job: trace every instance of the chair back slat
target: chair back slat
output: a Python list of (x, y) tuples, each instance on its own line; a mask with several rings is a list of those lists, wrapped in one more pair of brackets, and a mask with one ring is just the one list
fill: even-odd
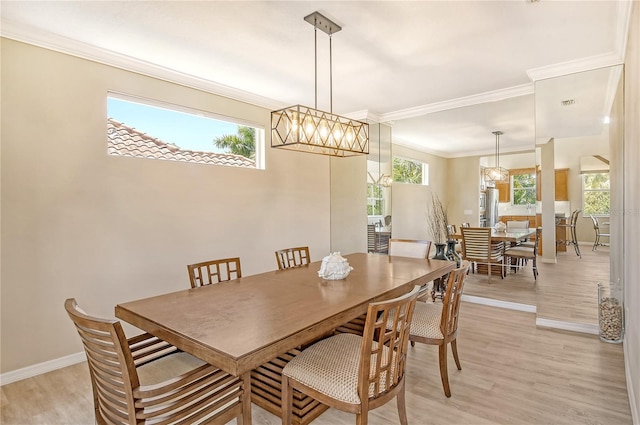
[(463, 240), (463, 258), (473, 261), (486, 261), (491, 258), (492, 251), (491, 242), (491, 228), (466, 228), (461, 228)]
[(103, 418), (111, 423), (118, 424), (125, 424), (136, 423), (136, 411), (132, 389), (139, 386), (139, 380), (127, 342), (121, 325), (118, 321), (93, 318), (82, 313), (74, 299), (68, 299), (65, 303), (65, 309), (76, 327), (84, 346), (87, 357), (94, 396), (94, 406), (96, 410), (96, 418)]
[(279, 270), (304, 266), (310, 264), (310, 259), (309, 248), (306, 246), (302, 247), (297, 247), (284, 249), (276, 251), (275, 253)]
[(192, 288), (218, 283), (222, 281), (227, 281), (242, 277), (240, 259), (237, 257), (214, 260), (193, 264), (187, 266), (190, 283)]
[(446, 338), (454, 336), (457, 332), (460, 303), (464, 286), (465, 279), (470, 265), (470, 261), (463, 261), (460, 267), (449, 273), (445, 295), (443, 299), (443, 304), (441, 322), (440, 328), (443, 335)]
[(360, 400), (376, 398), (392, 389), (403, 381), (405, 369), (410, 327), (416, 300), (418, 296), (420, 287), (416, 286), (412, 291), (400, 297), (386, 301), (369, 304), (363, 335), (358, 389)]

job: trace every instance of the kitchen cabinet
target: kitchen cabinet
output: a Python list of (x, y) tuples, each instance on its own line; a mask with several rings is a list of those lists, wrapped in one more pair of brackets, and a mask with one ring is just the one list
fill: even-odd
[(498, 189), (499, 193), (499, 203), (506, 203), (510, 202), (510, 183), (508, 182), (496, 182), (495, 184), (495, 188)]
[[(555, 169), (555, 201), (569, 201), (568, 190), (568, 185), (569, 169)], [(536, 170), (536, 200), (541, 202), (541, 172), (539, 166)]]
[(555, 169), (555, 201), (569, 201), (568, 190), (568, 179), (569, 169)]

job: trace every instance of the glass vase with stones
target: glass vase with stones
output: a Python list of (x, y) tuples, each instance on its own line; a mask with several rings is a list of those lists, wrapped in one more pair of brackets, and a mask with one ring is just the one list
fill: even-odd
[(612, 343), (622, 343), (624, 332), (623, 305), (623, 288), (621, 282), (609, 282), (605, 283), (601, 282), (598, 285), (598, 308), (599, 336), (602, 341)]

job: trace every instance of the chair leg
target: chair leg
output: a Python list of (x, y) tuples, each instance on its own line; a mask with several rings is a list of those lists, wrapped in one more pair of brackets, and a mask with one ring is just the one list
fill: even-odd
[(361, 412), (363, 413), (356, 414), (356, 425), (367, 425), (368, 423), (368, 412)]
[(447, 361), (447, 344), (443, 344), (439, 346), (439, 362), (441, 379), (446, 397), (451, 397), (451, 395), (448, 378)]
[(532, 263), (533, 272), (534, 276), (534, 281), (537, 280), (538, 271), (537, 266), (537, 261), (536, 257), (534, 257)]
[(293, 389), (288, 378), (284, 375), (282, 375), (282, 390), (281, 397), (282, 407), (281, 405), (282, 413), (282, 425), (292, 425), (292, 415), (293, 393)]
[(397, 407), (399, 416), (400, 424), (403, 425), (408, 425), (406, 410), (405, 395), (405, 383), (403, 379), (402, 387), (399, 391), (397, 395)]
[(451, 345), (452, 351), (456, 365), (458, 370), (462, 370), (458, 355), (457, 346), (457, 340), (455, 339), (451, 341)]

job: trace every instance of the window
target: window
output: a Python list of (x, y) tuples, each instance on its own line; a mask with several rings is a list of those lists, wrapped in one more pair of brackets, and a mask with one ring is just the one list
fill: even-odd
[(110, 94), (107, 99), (107, 138), (108, 154), (113, 155), (168, 160), (237, 167), (263, 169), (264, 130), (245, 123), (229, 121), (205, 112), (177, 106), (130, 98), (126, 96)]
[(428, 185), (428, 164), (418, 161), (394, 157), (393, 160), (393, 182), (416, 184), (423, 185)]
[(583, 203), (583, 215), (606, 216), (610, 215), (610, 186), (609, 173), (586, 173), (582, 175)]
[(530, 172), (525, 172), (515, 173), (511, 175), (511, 195), (512, 205), (516, 205), (527, 206), (536, 204), (536, 178), (535, 171), (533, 168)]
[(367, 216), (379, 216), (383, 215), (384, 205), (383, 186), (378, 184), (368, 183), (367, 186)]

